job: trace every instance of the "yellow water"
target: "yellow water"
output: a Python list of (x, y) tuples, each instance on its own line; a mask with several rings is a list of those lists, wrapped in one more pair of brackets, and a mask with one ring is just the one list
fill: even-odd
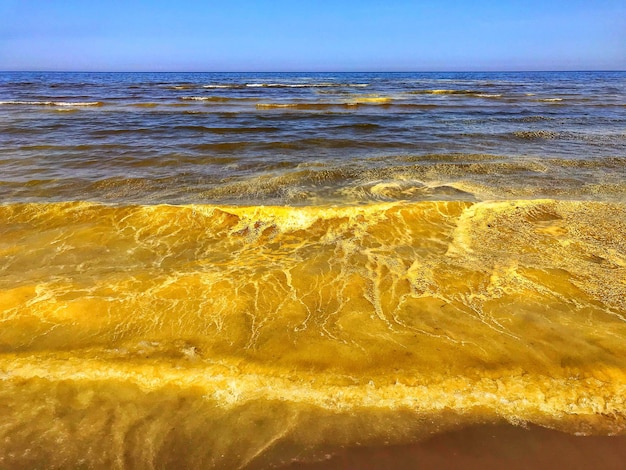
[(156, 468), (176, 466), (195, 468), (265, 468), (320, 457), (340, 446), (408, 442), (466, 424), (495, 422), (532, 423), (573, 433), (606, 435), (626, 432), (626, 205), (615, 203), (540, 200), (395, 203), (329, 207), (110, 206), (81, 202), (0, 205), (0, 407), (2, 411), (0, 468)]

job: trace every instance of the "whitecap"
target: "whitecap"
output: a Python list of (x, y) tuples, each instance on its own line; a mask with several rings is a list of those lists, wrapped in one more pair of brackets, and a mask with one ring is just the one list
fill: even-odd
[(101, 106), (104, 104), (101, 102), (68, 102), (46, 101), (0, 101), (0, 105), (23, 105), (46, 106), (57, 106), (76, 107), (97, 106)]

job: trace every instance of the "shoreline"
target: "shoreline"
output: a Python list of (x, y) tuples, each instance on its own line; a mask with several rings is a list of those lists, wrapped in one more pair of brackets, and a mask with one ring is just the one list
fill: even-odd
[(334, 470), (358, 468), (362, 470), (397, 469), (444, 470), (448, 469), (485, 470), (497, 469), (518, 470), (526, 469), (543, 470), (558, 468), (577, 469), (618, 470), (623, 468), (623, 463), (626, 459), (626, 435), (612, 436), (578, 436), (533, 425), (522, 427), (503, 423), (467, 427), (462, 429), (445, 432), (413, 444), (393, 446), (367, 446), (342, 449), (325, 460), (316, 462), (295, 462), (280, 468), (284, 470)]

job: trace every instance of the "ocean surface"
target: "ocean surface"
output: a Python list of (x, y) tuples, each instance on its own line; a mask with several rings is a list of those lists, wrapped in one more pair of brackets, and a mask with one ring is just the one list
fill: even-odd
[(3, 73), (0, 79), (0, 468), (144, 468), (261, 469), (329, 462), (346, 449), (406, 446), (472, 426), (535, 426), (593, 438), (626, 433), (626, 72), (494, 73)]

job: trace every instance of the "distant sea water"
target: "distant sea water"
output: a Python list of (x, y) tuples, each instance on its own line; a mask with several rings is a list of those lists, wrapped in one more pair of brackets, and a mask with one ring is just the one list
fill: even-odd
[(0, 82), (0, 468), (274, 468), (328, 459), (345, 448), (404, 445), (473, 425), (541, 426), (574, 435), (626, 435), (626, 72), (479, 73), (2, 73)]

